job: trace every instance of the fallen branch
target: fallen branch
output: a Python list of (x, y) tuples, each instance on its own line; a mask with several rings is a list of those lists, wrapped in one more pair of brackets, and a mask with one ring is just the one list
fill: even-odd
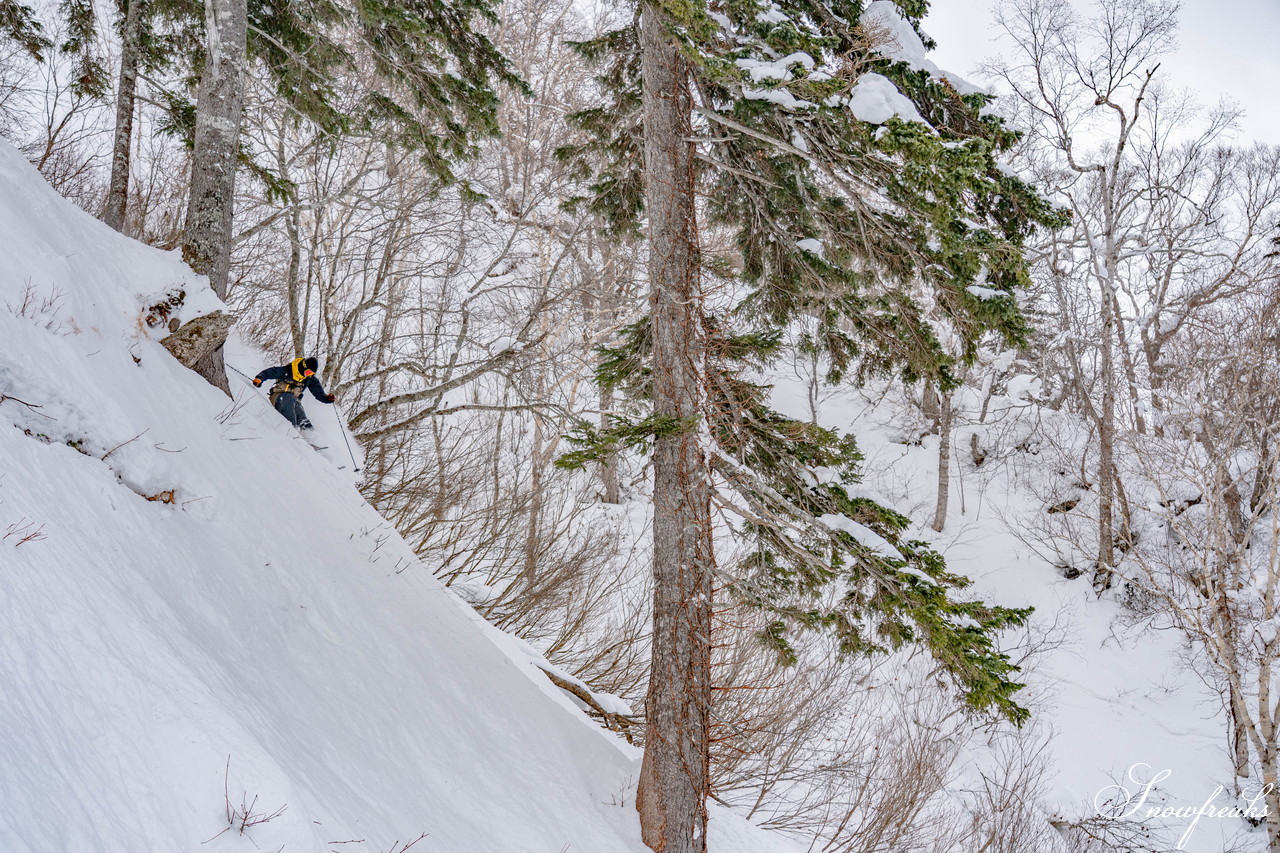
[(605, 721), (606, 726), (611, 730), (622, 734), (630, 744), (634, 742), (629, 729), (637, 722), (634, 718), (610, 712), (604, 709), (590, 692), (580, 684), (568, 680), (546, 669), (539, 668), (554, 685), (578, 698)]
[(103, 461), (117, 450), (135, 441), (147, 432), (149, 431), (149, 428), (144, 430), (140, 433), (108, 450), (99, 460)]
[(51, 420), (56, 420), (52, 417), (41, 412), (35, 411), (43, 407), (39, 404), (32, 404), (18, 398), (0, 393), (0, 403), (7, 401), (14, 401), (26, 407), (34, 413)]
[(0, 541), (6, 541), (15, 536), (14, 547), (19, 547), (23, 544), (42, 540), (48, 537), (43, 533), (44, 523), (36, 527), (34, 521), (29, 521), (25, 516), (19, 521), (9, 525), (4, 536), (0, 537)]

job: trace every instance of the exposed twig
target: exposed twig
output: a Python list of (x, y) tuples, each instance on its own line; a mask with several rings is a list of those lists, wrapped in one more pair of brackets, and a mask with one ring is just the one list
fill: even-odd
[(37, 404), (33, 404), (12, 396), (0, 393), (0, 403), (7, 401), (14, 401), (26, 407), (34, 413), (51, 420), (56, 420), (52, 416), (36, 411), (44, 406)]
[(135, 441), (150, 430), (149, 428), (142, 431), (142, 432), (108, 450), (99, 460), (103, 461), (117, 450)]

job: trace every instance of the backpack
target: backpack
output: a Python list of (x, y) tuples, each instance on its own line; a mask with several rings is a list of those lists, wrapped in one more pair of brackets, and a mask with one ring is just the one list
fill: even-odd
[(293, 359), (290, 365), (290, 377), (278, 380), (269, 391), (269, 402), (274, 407), (279, 396), (285, 393), (291, 393), (300, 399), (311, 376), (304, 374), (303, 358)]

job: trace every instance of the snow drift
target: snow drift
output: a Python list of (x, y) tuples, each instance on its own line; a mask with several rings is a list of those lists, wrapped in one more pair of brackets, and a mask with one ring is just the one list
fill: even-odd
[[(156, 342), (165, 327), (146, 325), (149, 309), (183, 292), (173, 317), (190, 318), (219, 305), (209, 288), (176, 257), (120, 236), (58, 196), (13, 148), (0, 142), (0, 229), (8, 250), (0, 271), (0, 770), (0, 849), (6, 851), (283, 850), (398, 851), (425, 834), (417, 849), (436, 851), (642, 851), (633, 804), (639, 752), (594, 725), (543, 676), (516, 642), (491, 628), (436, 581), (333, 463), (303, 443), (248, 385), (233, 376), (234, 402), (182, 367)], [(716, 812), (713, 841), (721, 851), (793, 849), (726, 812)]]

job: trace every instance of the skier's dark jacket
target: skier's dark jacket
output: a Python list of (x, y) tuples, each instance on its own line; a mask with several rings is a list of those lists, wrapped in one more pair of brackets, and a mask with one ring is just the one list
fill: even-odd
[(292, 387), (284, 390), (300, 395), (302, 389), (308, 390), (317, 400), (327, 403), (332, 402), (323, 388), (319, 379), (314, 373), (310, 376), (302, 376), (303, 364), (304, 359), (296, 359), (292, 363), (266, 369), (257, 374), (255, 379), (264, 381), (273, 380), (284, 383)]

